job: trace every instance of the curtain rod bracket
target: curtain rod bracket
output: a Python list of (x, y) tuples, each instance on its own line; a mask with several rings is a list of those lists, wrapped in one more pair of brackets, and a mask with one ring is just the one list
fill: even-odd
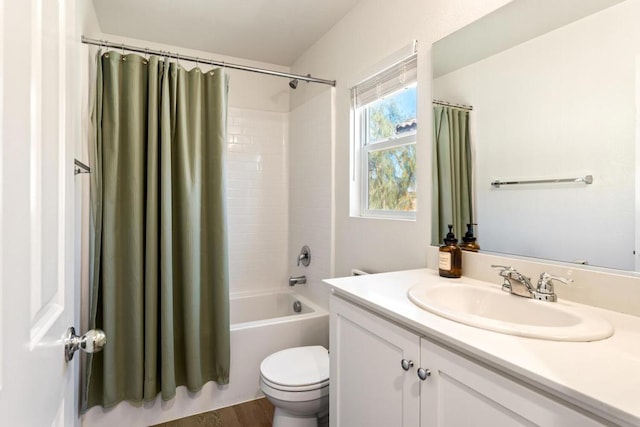
[(82, 174), (91, 173), (91, 169), (89, 166), (82, 162), (77, 159), (74, 159), (75, 168), (74, 171), (74, 175)]

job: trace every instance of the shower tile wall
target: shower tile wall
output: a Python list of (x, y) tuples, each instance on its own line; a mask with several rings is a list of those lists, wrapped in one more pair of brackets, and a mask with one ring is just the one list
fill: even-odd
[(228, 142), (227, 187), (230, 265), (230, 292), (238, 292), (274, 289), (285, 286), (287, 277), (288, 183), (288, 114), (237, 108), (228, 108)]
[[(324, 306), (328, 306), (328, 288), (322, 284), (321, 280), (332, 276), (332, 221), (331, 200), (332, 188), (332, 90), (325, 91), (290, 112), (290, 197), (289, 270), (293, 275), (307, 275), (307, 285), (297, 286), (297, 291)], [(310, 267), (296, 266), (296, 256), (303, 244), (309, 245), (312, 255)]]

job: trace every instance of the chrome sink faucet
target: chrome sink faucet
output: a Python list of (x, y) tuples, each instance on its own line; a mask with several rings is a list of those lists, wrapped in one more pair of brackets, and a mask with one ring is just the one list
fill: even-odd
[(522, 297), (535, 299), (543, 301), (553, 302), (557, 302), (557, 296), (554, 291), (553, 280), (568, 284), (574, 280), (552, 275), (544, 272), (540, 276), (536, 288), (533, 287), (530, 278), (526, 277), (510, 266), (492, 265), (492, 268), (500, 269), (499, 275), (505, 279), (502, 285), (502, 290)]
[(533, 298), (535, 291), (531, 282), (530, 278), (523, 275), (513, 268), (509, 266), (497, 265), (491, 265), (492, 268), (496, 269), (500, 269), (499, 275), (505, 279), (502, 285), (502, 290), (509, 293), (528, 298)]

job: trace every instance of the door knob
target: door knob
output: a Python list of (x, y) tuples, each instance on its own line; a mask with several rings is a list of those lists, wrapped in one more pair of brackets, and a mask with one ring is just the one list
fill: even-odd
[(90, 353), (98, 352), (102, 350), (107, 341), (106, 334), (101, 329), (93, 329), (81, 336), (76, 336), (74, 327), (69, 327), (66, 332), (64, 340), (65, 346), (65, 360), (68, 361), (72, 360), (74, 353), (79, 349), (85, 352)]
[(414, 365), (413, 361), (405, 359), (402, 359), (401, 362), (401, 366), (403, 370), (407, 371)]
[(429, 369), (419, 368), (417, 371), (417, 373), (418, 377), (422, 380), (426, 380), (430, 375), (431, 377), (431, 373)]

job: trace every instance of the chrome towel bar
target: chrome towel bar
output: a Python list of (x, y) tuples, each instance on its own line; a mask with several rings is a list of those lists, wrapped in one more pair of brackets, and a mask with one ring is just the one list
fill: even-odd
[(496, 180), (491, 182), (491, 186), (495, 188), (499, 188), (504, 185), (536, 184), (557, 183), (578, 183), (593, 184), (593, 175), (586, 175), (586, 176), (574, 178), (545, 179), (534, 180), (512, 181), (506, 181)]

